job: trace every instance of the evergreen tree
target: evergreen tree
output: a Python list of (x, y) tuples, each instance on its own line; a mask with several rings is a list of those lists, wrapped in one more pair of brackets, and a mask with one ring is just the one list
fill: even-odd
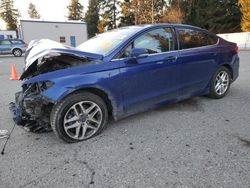
[(164, 0), (154, 0), (154, 23), (158, 23), (165, 22), (162, 19), (164, 15), (164, 11), (165, 11), (167, 6), (167, 2)]
[(135, 24), (144, 24), (153, 23), (154, 21), (154, 13), (155, 15), (154, 5), (155, 1), (153, 0), (132, 0), (131, 5), (135, 15)]
[(85, 20), (87, 24), (88, 32), (88, 34), (89, 38), (95, 36), (96, 33), (98, 33), (98, 29), (97, 25), (98, 27), (99, 17), (99, 0), (89, 0), (89, 4), (88, 9), (85, 16)]
[(7, 25), (7, 29), (9, 30), (13, 30), (17, 29), (18, 18), (20, 17), (19, 11), (18, 10), (14, 8), (14, 1), (12, 0), (1, 0), (0, 11), (0, 17), (5, 21)]
[(136, 24), (143, 24), (158, 23), (162, 22), (162, 18), (164, 9), (165, 9), (167, 0), (132, 0), (133, 9), (135, 10), (135, 20)]
[(201, 0), (193, 0), (189, 2), (189, 7), (186, 15), (185, 16), (185, 22), (189, 24), (201, 27), (209, 30), (216, 33), (231, 32), (235, 32), (240, 31), (240, 17), (241, 17), (238, 5), (237, 4), (237, 0), (209, 0), (205, 1)]
[(83, 7), (79, 1), (80, 0), (71, 0), (70, 5), (67, 7), (69, 11), (68, 14), (68, 19), (71, 20), (83, 20)]
[(108, 30), (113, 29), (117, 27), (117, 22), (119, 18), (118, 15), (119, 14), (118, 9), (119, 4), (120, 6), (120, 0), (119, 2), (116, 0), (100, 0), (100, 20), (98, 24), (98, 28), (99, 32), (104, 32), (107, 28)]
[(30, 18), (35, 19), (40, 19), (40, 15), (36, 9), (36, 6), (32, 3), (30, 1), (29, 5), (28, 12)]
[(248, 0), (239, 0), (239, 4), (242, 15), (241, 24), (242, 31), (249, 32), (250, 32), (250, 1)]
[(167, 5), (163, 11), (162, 20), (161, 18), (162, 22), (171, 23), (181, 23), (183, 22), (184, 12), (182, 9), (181, 3), (184, 1), (176, 0), (170, 0), (168, 6)]
[(131, 0), (123, 0), (125, 1), (121, 3), (121, 14), (122, 14), (120, 22), (119, 27), (133, 25), (135, 24), (135, 17), (134, 12), (131, 5)]

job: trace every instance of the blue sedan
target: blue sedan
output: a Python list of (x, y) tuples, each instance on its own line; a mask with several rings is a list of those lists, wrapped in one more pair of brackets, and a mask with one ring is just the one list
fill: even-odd
[(23, 53), (25, 53), (27, 46), (27, 45), (23, 40), (17, 39), (0, 39), (0, 54), (12, 54), (16, 57), (18, 57), (22, 56)]
[(228, 93), (231, 84), (239, 75), (239, 65), (238, 48), (236, 44), (227, 41), (205, 30), (192, 26), (177, 24), (158, 24), (156, 25), (145, 25), (125, 27), (106, 32), (88, 40), (76, 48), (69, 47), (47, 39), (32, 41), (25, 55), (25, 67), (20, 79), (24, 80), (21, 91), (16, 94), (16, 102), (11, 104), (11, 108), (14, 113), (14, 119), (18, 125), (24, 126), (28, 130), (34, 132), (41, 132), (53, 130), (58, 137), (67, 142), (75, 142), (85, 140), (97, 135), (104, 129), (107, 124), (108, 119), (112, 118), (116, 120), (140, 112), (163, 105), (180, 101), (192, 97), (205, 95), (211, 98), (220, 99)]

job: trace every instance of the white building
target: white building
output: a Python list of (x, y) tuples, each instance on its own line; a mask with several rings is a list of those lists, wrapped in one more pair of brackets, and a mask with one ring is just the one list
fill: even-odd
[(17, 32), (14, 30), (0, 30), (0, 39), (16, 39), (17, 37)]
[(243, 32), (239, 33), (231, 33), (223, 34), (219, 34), (217, 35), (225, 39), (226, 40), (236, 43), (237, 43), (238, 47), (241, 49), (250, 49), (250, 32)]
[(19, 32), (20, 38), (21, 38), (27, 43), (28, 43), (32, 40), (37, 39), (50, 39), (59, 42), (64, 43), (67, 45), (73, 46), (77, 46), (87, 40), (87, 24), (84, 22), (77, 21), (57, 22), (51, 21), (29, 20), (20, 20), (20, 25)]

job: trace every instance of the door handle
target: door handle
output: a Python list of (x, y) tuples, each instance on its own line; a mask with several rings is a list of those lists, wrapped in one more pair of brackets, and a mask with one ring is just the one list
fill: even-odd
[(168, 56), (163, 59), (168, 62), (171, 61), (171, 62), (176, 60), (178, 58), (175, 56)]
[(160, 64), (169, 63), (173, 62), (177, 60), (177, 56), (168, 56), (162, 59), (162, 60), (157, 62), (157, 64)]

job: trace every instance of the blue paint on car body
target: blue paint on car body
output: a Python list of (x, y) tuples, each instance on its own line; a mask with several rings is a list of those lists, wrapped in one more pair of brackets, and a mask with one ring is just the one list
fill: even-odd
[[(174, 24), (158, 24), (153, 25), (132, 26), (112, 31), (118, 33), (123, 29), (132, 30), (128, 36), (124, 36), (124, 40), (118, 41), (116, 47), (105, 54), (99, 54), (95, 52), (87, 52), (77, 48), (63, 48), (65, 49), (56, 48), (46, 49), (48, 54), (53, 53), (64, 54), (68, 54), (82, 58), (89, 59), (90, 63), (84, 63), (81, 65), (40, 74), (25, 80), (23, 84), (26, 85), (48, 81), (52, 82), (53, 86), (42, 92), (41, 95), (48, 99), (52, 103), (57, 103), (72, 93), (81, 90), (98, 89), (107, 95), (112, 105), (112, 114), (115, 120), (162, 104), (176, 102), (190, 97), (208, 94), (211, 79), (218, 68), (223, 65), (228, 67), (232, 74), (234, 81), (238, 76), (239, 62), (239, 58), (236, 51), (237, 45), (227, 41), (205, 30), (193, 26)], [(169, 51), (149, 54), (141, 57), (121, 57), (122, 52), (131, 45), (133, 49), (133, 43), (136, 39), (144, 34), (167, 27), (172, 35), (171, 41), (173, 48)], [(186, 30), (200, 31), (218, 40), (215, 44), (192, 48), (181, 49), (179, 30)], [(109, 43), (105, 43), (104, 47), (108, 47), (112, 41)], [(38, 56), (42, 51), (37, 53), (33, 56)]]

